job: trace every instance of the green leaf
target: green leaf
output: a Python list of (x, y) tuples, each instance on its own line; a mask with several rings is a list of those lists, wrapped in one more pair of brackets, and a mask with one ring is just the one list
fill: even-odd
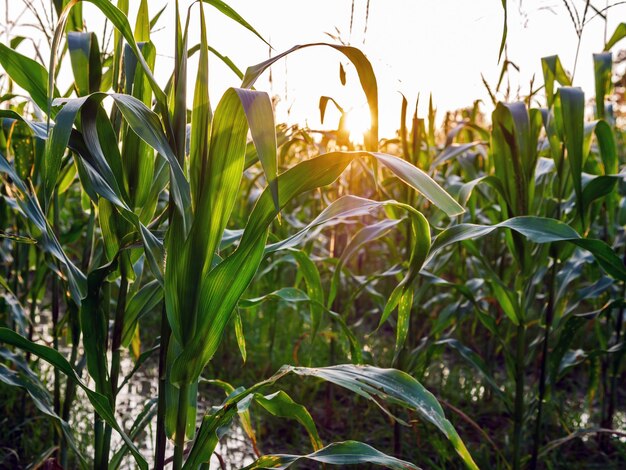
[(612, 86), (612, 53), (608, 52), (602, 53), (594, 53), (593, 55), (595, 86), (595, 95), (596, 107), (595, 116), (597, 119), (601, 119), (605, 118), (605, 97), (610, 94)]
[(538, 110), (528, 110), (525, 104), (520, 102), (505, 104), (499, 102), (492, 115), (493, 125), (491, 144), (491, 153), (495, 170), (495, 175), (503, 184), (505, 192), (505, 199), (514, 215), (527, 215), (530, 211), (532, 202), (534, 198), (534, 173), (538, 156), (537, 150), (539, 133), (542, 125), (541, 115)]
[[(211, 132), (211, 123), (213, 116), (209, 98), (209, 81), (208, 58), (206, 29), (204, 9), (200, 1), (200, 34), (201, 38), (199, 62), (194, 92), (191, 116), (191, 126), (189, 146), (189, 162), (190, 184), (193, 204), (196, 208), (203, 193), (207, 171), (206, 167), (211, 164), (209, 156), (211, 141), (208, 137)], [(208, 172), (209, 178), (212, 173)]]
[[(218, 58), (241, 80), (244, 76), (243, 72), (241, 71), (229, 57), (224, 55), (211, 46), (207, 44), (208, 51), (212, 53)], [(188, 50), (188, 57), (190, 57), (201, 49), (201, 44), (197, 44)]]
[(240, 300), (239, 305), (242, 308), (251, 308), (269, 300), (281, 300), (289, 302), (309, 302), (312, 300), (304, 292), (299, 289), (291, 287), (285, 287), (263, 296)]
[(459, 144), (452, 144), (445, 147), (437, 157), (431, 164), (430, 168), (433, 169), (437, 167), (443, 163), (453, 159), (464, 154), (473, 148), (478, 146), (483, 143), (480, 141), (476, 141), (472, 142)]
[(626, 280), (626, 268), (619, 257), (610, 246), (601, 240), (582, 238), (574, 229), (560, 221), (548, 218), (529, 216), (511, 218), (498, 224), (490, 225), (461, 224), (453, 226), (445, 230), (435, 239), (430, 251), (428, 262), (437, 253), (447, 246), (460, 241), (479, 238), (488, 234), (499, 228), (507, 228), (516, 231), (532, 242), (536, 243), (569, 242), (590, 252), (606, 272), (613, 277), (620, 280)]
[[(21, 54), (9, 48), (3, 43), (0, 46), (0, 64), (12, 80), (20, 87), (26, 91), (36, 105), (44, 112), (48, 113), (48, 73), (46, 69), (36, 61)], [(55, 96), (59, 94), (55, 89)]]
[(320, 438), (314, 422), (306, 407), (293, 401), (289, 395), (283, 391), (279, 391), (265, 396), (257, 392), (253, 396), (254, 401), (260, 405), (272, 415), (280, 417), (294, 419), (300, 423), (306, 430), (309, 435), (313, 449), (316, 451), (322, 448), (323, 444)]
[[(122, 162), (127, 183), (131, 206), (139, 209), (140, 219), (146, 223), (152, 219), (157, 202), (153, 189), (156, 165), (153, 148), (138, 136), (129, 126), (125, 125), (120, 139), (122, 143)], [(130, 48), (126, 47), (124, 51), (125, 77), (125, 93), (133, 96), (150, 108), (152, 102), (152, 90), (143, 70)], [(141, 43), (141, 50), (149, 67), (153, 68), (156, 56), (156, 49), (152, 43)]]
[(99, 91), (102, 79), (102, 65), (98, 43), (97, 35), (92, 33), (69, 32), (67, 38), (68, 46), (74, 78), (78, 96), (85, 96), (91, 93)]
[[(59, 118), (56, 123), (50, 145), (51, 158), (57, 161), (67, 145), (76, 115), (81, 108), (91, 102), (99, 102), (107, 96), (111, 96), (120, 110), (124, 118), (132, 130), (143, 140), (163, 156), (169, 163), (173, 181), (170, 186), (176, 206), (183, 215), (188, 214), (191, 200), (188, 183), (177, 159), (172, 150), (162, 129), (161, 124), (156, 114), (149, 109), (146, 105), (134, 97), (123, 94), (113, 94), (109, 95), (99, 92), (81, 98), (57, 100), (55, 104), (63, 104), (63, 119)], [(100, 170), (106, 170), (105, 180), (112, 184), (115, 178), (104, 162), (104, 157), (98, 161)], [(121, 194), (116, 193), (115, 200), (110, 201), (123, 208), (130, 210), (120, 199)], [(57, 180), (52, 173), (49, 178), (49, 184)], [(56, 139), (54, 133), (58, 133)], [(91, 142), (95, 142), (95, 136)]]
[[(151, 423), (157, 412), (157, 398), (152, 398), (147, 400), (142, 409), (133, 422), (129, 432), (129, 436), (131, 439), (135, 439), (139, 437)], [(109, 465), (110, 468), (115, 469), (119, 468), (125, 455), (129, 452), (128, 446), (124, 443), (120, 449), (112, 456)]]
[[(155, 95), (157, 102), (161, 108), (161, 112), (163, 116), (167, 116), (167, 98), (164, 92), (159, 86), (141, 52), (137, 43), (134, 38), (134, 34), (127, 17), (125, 13), (119, 9), (108, 0), (82, 0), (93, 4), (103, 13), (129, 44), (139, 61), (149, 81)], [(68, 14), (75, 2), (71, 2), (65, 7), (64, 14)], [(165, 122), (166, 132), (169, 132), (169, 118)], [(53, 43), (53, 51), (58, 50), (58, 43), (56, 48)], [(55, 36), (58, 34), (59, 28), (55, 31)], [(63, 19), (61, 18), (58, 24), (62, 24)]]
[(140, 288), (127, 302), (126, 309), (124, 317), (124, 321), (122, 337), (122, 346), (128, 347), (132, 339), (138, 321), (144, 316), (154, 311), (157, 306), (163, 301), (163, 289), (157, 280), (152, 280)]
[(610, 39), (606, 42), (604, 49), (605, 51), (609, 51), (616, 43), (620, 41), (626, 37), (626, 23), (622, 22), (616, 28)]
[(293, 455), (289, 454), (271, 455), (262, 456), (256, 462), (244, 468), (245, 470), (264, 469), (285, 469), (302, 460), (309, 460), (323, 464), (336, 465), (359, 465), (372, 464), (396, 470), (418, 469), (418, 467), (409, 462), (398, 459), (385, 454), (370, 446), (364, 443), (356, 441), (345, 441), (331, 444), (318, 451), (305, 455)]
[(394, 364), (397, 360), (408, 335), (410, 320), (410, 315), (413, 304), (414, 295), (413, 288), (410, 286), (404, 289), (398, 303), (398, 320), (396, 330), (396, 340), (394, 358)]
[(404, 372), (392, 369), (383, 369), (371, 366), (339, 365), (330, 367), (310, 368), (284, 366), (273, 376), (239, 393), (233, 393), (222, 405), (203, 418), (195, 443), (183, 468), (187, 469), (196, 468), (199, 464), (208, 460), (213, 452), (218, 441), (217, 432), (219, 428), (228, 424), (237, 412), (238, 404), (262, 387), (272, 384), (289, 374), (316, 377), (330, 382), (352, 391), (378, 405), (385, 413), (390, 414), (381, 404), (380, 400), (416, 411), (423, 419), (435, 425), (449, 440), (468, 468), (474, 469), (478, 468), (452, 424), (446, 419), (442, 409), (435, 397), (413, 378)]
[(114, 258), (111, 262), (93, 270), (87, 276), (87, 296), (82, 300), (80, 311), (80, 325), (83, 336), (83, 341), (89, 375), (93, 378), (96, 385), (96, 391), (100, 393), (111, 394), (107, 363), (107, 350), (108, 320), (102, 305), (102, 288), (107, 278), (117, 267), (117, 258)]
[(157, 115), (153, 112), (142, 102), (131, 96), (120, 94), (112, 94), (111, 96), (121, 111), (124, 118), (132, 130), (143, 140), (153, 148), (167, 160), (170, 166), (172, 177), (172, 182), (170, 186), (177, 207), (183, 216), (187, 215), (191, 207), (191, 199), (189, 186), (178, 160), (170, 146)]
[(370, 225), (366, 225), (355, 234), (344, 248), (335, 268), (329, 289), (327, 305), (331, 306), (338, 292), (340, 282), (340, 274), (346, 262), (365, 244), (385, 236), (390, 230), (401, 222), (401, 219), (387, 219)]
[[(173, 224), (169, 238), (166, 272), (166, 301), (168, 316), (174, 333), (180, 343), (185, 345), (195, 330), (197, 319), (206, 316), (198, 299), (202, 283), (197, 282), (197, 278), (205, 278), (211, 268), (215, 252), (222, 239), (224, 231), (238, 197), (245, 156), (248, 125), (260, 155), (263, 154), (262, 161), (274, 161), (272, 165), (276, 169), (275, 133), (269, 96), (265, 93), (231, 88), (225, 93), (217, 107), (211, 128), (211, 143), (204, 160), (196, 165), (200, 171), (194, 220), (188, 237), (184, 240), (184, 231)], [(276, 196), (277, 180), (267, 173), (271, 195)], [(266, 109), (269, 113), (258, 113), (258, 109)]]
[(428, 256), (431, 244), (430, 227), (424, 216), (420, 212), (410, 213), (412, 236), (414, 244), (411, 250), (411, 255), (409, 263), (409, 269), (407, 273), (401, 281), (394, 289), (385, 306), (379, 322), (379, 327), (384, 323), (396, 307), (399, 306), (398, 315), (398, 323), (396, 341), (396, 356), (398, 355), (407, 335), (413, 296), (413, 284)]
[(276, 210), (279, 210), (277, 170), (277, 145), (275, 125), (272, 104), (268, 94), (267, 93), (241, 89), (235, 89), (246, 114), (251, 134), (257, 153), (259, 159), (262, 165), (272, 195)]
[(524, 320), (517, 302), (513, 294), (504, 286), (497, 282), (492, 282), (491, 285), (492, 290), (497, 300), (499, 305), (510, 320), (517, 326)]
[(10, 177), (12, 182), (22, 193), (23, 198), (18, 199), (18, 204), (21, 209), (30, 222), (36, 227), (40, 234), (39, 236), (34, 236), (38, 241), (38, 245), (44, 251), (49, 253), (59, 261), (63, 267), (68, 279), (71, 294), (74, 301), (79, 305), (86, 291), (86, 280), (85, 276), (73, 263), (62, 248), (40, 206), (36, 197), (30, 194), (25, 183), (19, 177), (12, 166), (8, 162), (4, 156), (0, 154), (0, 173), (6, 174)]
[(299, 270), (305, 280), (308, 296), (312, 301), (310, 305), (311, 323), (311, 341), (314, 340), (319, 329), (325, 304), (324, 293), (320, 274), (315, 263), (305, 252), (291, 248), (290, 253), (294, 258), (298, 264)]
[(313, 230), (335, 222), (338, 220), (369, 215), (372, 215), (387, 206), (397, 207), (410, 212), (418, 212), (410, 206), (394, 201), (376, 201), (356, 196), (347, 195), (340, 198), (333, 202), (326, 208), (312, 221), (294, 234), (280, 241), (266, 246), (265, 250), (266, 254), (277, 252), (277, 251), (294, 247), (303, 242), (308, 234)]
[(508, 15), (507, 0), (501, 0), (504, 13), (503, 26), (501, 42), (498, 57), (498, 62), (500, 61), (505, 48), (506, 44), (508, 29)]
[(612, 193), (616, 185), (618, 178), (613, 175), (601, 175), (592, 178), (592, 179), (586, 182), (583, 188), (582, 199), (585, 210), (587, 210), (591, 204), (593, 202)]
[(603, 164), (605, 175), (615, 175), (618, 171), (618, 161), (617, 146), (614, 133), (610, 125), (604, 120), (598, 120), (590, 123), (586, 124), (584, 129), (585, 135), (583, 146), (583, 154), (587, 159), (591, 150), (592, 136), (595, 135), (598, 146), (599, 153)]
[(150, 21), (148, 9), (148, 4), (147, 0), (141, 0), (138, 11), (137, 16), (134, 32), (134, 38), (138, 43), (143, 42), (148, 42), (150, 39)]
[(352, 391), (376, 403), (384, 411), (388, 413), (379, 403), (377, 398), (415, 411), (425, 420), (435, 425), (450, 441), (467, 466), (474, 469), (478, 468), (452, 424), (446, 419), (443, 410), (435, 397), (412, 377), (404, 372), (392, 369), (383, 369), (371, 366), (338, 365), (329, 367), (315, 368), (307, 368), (284, 366), (285, 369), (298, 375), (318, 377)]
[(418, 191), (432, 203), (451, 217), (464, 213), (464, 209), (444, 190), (431, 178), (424, 172), (415, 166), (402, 159), (388, 154), (378, 153), (370, 153), (374, 158), (385, 166), (401, 180)]
[(237, 342), (239, 350), (241, 354), (243, 362), (245, 363), (247, 359), (246, 341), (243, 329), (243, 325), (240, 313), (236, 311), (234, 316), (235, 332)]
[(559, 57), (556, 55), (545, 57), (541, 59), (544, 80), (544, 84), (546, 93), (547, 107), (551, 109), (554, 99), (554, 82), (556, 82), (563, 86), (571, 86), (571, 79), (563, 67)]
[(563, 126), (563, 139), (567, 153), (567, 157), (570, 165), (572, 178), (576, 195), (578, 211), (584, 228), (586, 228), (583, 202), (582, 197), (582, 172), (584, 164), (583, 146), (584, 138), (584, 117), (585, 99), (583, 91), (579, 88), (573, 87), (561, 87), (556, 94), (559, 101), (561, 114), (560, 118)]

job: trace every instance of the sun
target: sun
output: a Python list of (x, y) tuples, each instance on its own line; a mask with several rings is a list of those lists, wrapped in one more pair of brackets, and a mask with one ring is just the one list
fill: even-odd
[(368, 110), (354, 109), (347, 112), (346, 115), (345, 125), (349, 135), (349, 139), (352, 144), (356, 146), (363, 146), (365, 137), (370, 128), (371, 122)]

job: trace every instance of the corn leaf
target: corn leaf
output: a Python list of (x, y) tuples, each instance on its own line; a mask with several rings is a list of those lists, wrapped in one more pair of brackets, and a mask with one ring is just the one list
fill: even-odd
[(604, 50), (609, 51), (615, 44), (621, 40), (626, 37), (626, 23), (622, 21), (616, 28), (610, 39), (606, 42)]
[(197, 436), (184, 469), (196, 468), (200, 463), (208, 461), (218, 441), (217, 431), (220, 427), (229, 423), (237, 411), (239, 403), (262, 387), (272, 384), (289, 374), (295, 374), (301, 376), (317, 377), (347, 389), (377, 404), (386, 413), (390, 413), (381, 405), (380, 400), (416, 411), (422, 418), (436, 426), (449, 440), (468, 468), (474, 469), (478, 468), (452, 424), (446, 419), (442, 409), (436, 398), (417, 381), (412, 377), (404, 372), (392, 369), (383, 369), (371, 366), (339, 365), (329, 367), (309, 368), (284, 366), (273, 376), (239, 393), (234, 393), (216, 410), (204, 417)]
[(579, 234), (567, 224), (554, 219), (530, 216), (523, 216), (509, 219), (503, 222), (492, 225), (461, 224), (450, 227), (443, 232), (435, 239), (430, 251), (429, 260), (445, 247), (457, 242), (464, 240), (480, 238), (500, 228), (506, 228), (516, 231), (532, 242), (536, 243), (569, 242), (590, 252), (606, 272), (613, 277), (620, 280), (626, 280), (626, 268), (619, 257), (610, 246), (601, 240), (585, 238), (581, 238)]
[(603, 53), (594, 53), (593, 57), (595, 84), (595, 94), (596, 108), (595, 113), (596, 119), (601, 119), (605, 118), (605, 102), (606, 96), (610, 94), (612, 86), (612, 52), (605, 52)]
[(73, 73), (78, 96), (85, 96), (91, 93), (99, 91), (102, 80), (102, 65), (97, 37), (95, 33), (91, 33), (69, 32), (67, 37), (68, 45)]
[(578, 212), (584, 227), (586, 227), (584, 209), (582, 198), (582, 173), (585, 157), (583, 153), (584, 131), (584, 114), (585, 102), (584, 93), (580, 88), (572, 87), (561, 87), (558, 91), (557, 96), (560, 106), (560, 122), (562, 123), (563, 135), (563, 139), (567, 152), (567, 156), (571, 170), (572, 179), (576, 196)]
[[(48, 112), (48, 71), (40, 64), (34, 60), (23, 55), (9, 48), (4, 43), (0, 45), (0, 64), (9, 76), (17, 85), (25, 90), (37, 106), (44, 112)], [(59, 94), (55, 89), (55, 96)]]
[(280, 454), (276, 455), (266, 455), (261, 457), (251, 465), (245, 467), (245, 470), (264, 469), (285, 469), (302, 460), (309, 460), (323, 464), (336, 465), (358, 465), (373, 464), (395, 470), (404, 470), (411, 469), (418, 470), (418, 467), (409, 462), (398, 459), (385, 454), (370, 446), (364, 443), (356, 441), (345, 441), (331, 444), (315, 452), (305, 455)]
[(556, 82), (563, 86), (571, 86), (571, 79), (565, 70), (558, 56), (557, 55), (541, 58), (547, 104), (547, 108), (551, 108), (554, 100), (554, 82)]

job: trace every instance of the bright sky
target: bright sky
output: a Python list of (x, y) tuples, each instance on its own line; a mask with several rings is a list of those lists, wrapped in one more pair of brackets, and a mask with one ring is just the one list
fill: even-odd
[[(336, 34), (345, 42), (361, 48), (371, 61), (378, 80), (381, 136), (392, 136), (398, 125), (402, 92), (413, 105), (420, 92), (420, 115), (425, 116), (430, 92), (441, 118), (445, 111), (471, 105), (475, 99), (490, 100), (481, 79), (481, 72), (491, 86), (496, 86), (500, 69), (497, 60), (503, 17), (501, 0), (370, 0), (366, 31), (366, 0), (355, 0), (352, 30), (350, 35), (351, 0), (231, 0), (227, 2), (256, 28), (273, 46), (277, 54), (297, 44), (334, 41), (324, 33)], [(354, 123), (365, 127), (368, 112), (356, 73), (341, 54), (329, 48), (320, 47), (297, 52), (273, 66), (271, 87), (267, 72), (255, 86), (281, 98), (276, 110), (278, 121), (307, 123), (314, 128), (320, 128), (318, 104), (320, 95), (332, 96), (347, 110), (352, 109)], [(531, 78), (536, 75), (536, 84), (542, 83), (540, 58), (558, 53), (566, 69), (573, 70), (577, 39), (574, 27), (562, 0), (509, 0), (508, 58), (520, 67), (520, 72), (511, 71), (512, 92), (528, 93)], [(209, 43), (223, 54), (229, 56), (242, 70), (267, 58), (270, 50), (259, 39), (211, 7), (206, 5)], [(173, 64), (173, 1), (149, 0), (151, 16), (169, 3), (152, 37), (158, 51), (156, 77), (165, 84)], [(597, 16), (584, 29), (574, 84), (584, 87), (588, 97), (593, 95), (592, 53), (602, 51), (606, 22)], [(217, 58), (211, 56), (211, 96), (214, 107), (226, 87), (239, 85), (238, 80)], [(608, 35), (612, 33), (618, 23), (626, 18), (626, 4), (612, 0), (607, 3), (622, 3), (608, 11)], [(103, 17), (93, 6), (86, 4), (84, 14), (89, 29), (102, 32)], [(198, 43), (198, 5), (192, 8), (191, 45)], [(339, 114), (330, 105), (324, 128), (336, 126)], [(23, 9), (19, 0), (10, 0), (8, 17), (12, 19)], [(338, 70), (341, 61), (347, 70), (347, 87), (341, 87)], [(583, 14), (585, 0), (569, 0)], [(131, 24), (140, 1), (131, 0)], [(605, 0), (596, 0), (593, 4), (600, 9), (606, 6)], [(184, 12), (191, 0), (180, 0)], [(0, 18), (5, 18), (5, 5), (2, 1)], [(189, 74), (196, 74), (193, 63)]]

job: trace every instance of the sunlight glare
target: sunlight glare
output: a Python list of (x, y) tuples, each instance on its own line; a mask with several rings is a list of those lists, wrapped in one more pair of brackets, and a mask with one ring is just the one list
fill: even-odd
[(345, 125), (349, 133), (349, 139), (352, 144), (356, 146), (363, 146), (366, 133), (369, 131), (371, 122), (368, 110), (355, 109), (350, 111), (346, 115)]

